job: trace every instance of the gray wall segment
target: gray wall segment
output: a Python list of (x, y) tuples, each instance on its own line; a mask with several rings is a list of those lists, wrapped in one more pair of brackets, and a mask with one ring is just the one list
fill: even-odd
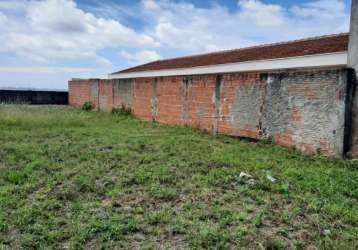
[(99, 94), (100, 90), (99, 88), (100, 80), (98, 79), (94, 79), (91, 84), (91, 95), (92, 97), (96, 97), (97, 101), (96, 107), (98, 107), (95, 109), (100, 110), (100, 105), (101, 107), (100, 101), (100, 97), (99, 99), (100, 92)]
[(347, 85), (346, 70), (341, 70), (333, 69), (315, 72), (301, 72), (284, 74), (269, 74), (267, 82), (267, 86), (266, 103), (263, 116), (263, 131), (265, 136), (272, 136), (284, 133), (292, 134), (292, 138), (296, 147), (307, 152), (307, 149), (318, 150), (329, 150), (333, 154), (339, 157), (343, 155), (343, 149), (345, 118), (345, 94)]
[(347, 101), (351, 102), (349, 86), (349, 71), (346, 69), (341, 69), (339, 72), (339, 77), (337, 89), (336, 100), (336, 106), (335, 111), (337, 115), (337, 120), (338, 124), (333, 142), (336, 149), (336, 154), (341, 157), (345, 157), (344, 156), (346, 152), (345, 146), (346, 140), (346, 129), (350, 127), (350, 123), (348, 126), (346, 123), (351, 121), (348, 119), (347, 121), (347, 110), (350, 110), (350, 107), (351, 103), (347, 103)]
[(261, 110), (262, 104), (264, 100), (264, 92), (261, 83), (255, 83), (254, 84), (240, 85), (236, 91), (234, 100), (229, 114), (228, 121), (231, 127), (245, 130), (249, 126), (255, 123), (255, 127), (259, 129), (261, 120)]
[(356, 74), (358, 77), (358, 0), (352, 0), (351, 14), (350, 25), (349, 49), (348, 52), (348, 67), (354, 68), (356, 70)]
[(261, 128), (262, 132), (262, 136), (266, 138), (272, 137), (276, 134), (285, 132), (285, 131), (288, 126), (290, 117), (288, 112), (290, 100), (287, 85), (282, 84), (281, 79), (283, 76), (283, 74), (278, 74), (272, 73), (267, 75), (267, 79), (265, 95), (265, 100), (264, 98), (265, 105), (263, 105), (262, 114), (262, 123)]
[(91, 96), (93, 96), (98, 97), (99, 93), (99, 80), (93, 80), (92, 84), (91, 85)]
[(155, 121), (158, 113), (158, 106), (157, 89), (157, 78), (154, 78), (152, 82), (152, 89), (151, 106), (152, 120)]
[[(133, 97), (133, 80), (131, 79), (114, 79), (116, 80), (112, 80), (113, 88), (113, 100), (114, 102), (118, 102), (118, 100), (123, 103), (128, 107), (130, 108), (132, 107)], [(117, 103), (114, 104), (118, 105)]]
[(182, 80), (181, 85), (181, 123), (182, 125), (186, 125), (187, 124), (188, 116), (188, 90), (189, 80), (186, 78)]
[(108, 110), (107, 109), (108, 101), (108, 96), (102, 95), (100, 95), (99, 98), (99, 110), (104, 111)]
[(222, 90), (224, 83), (224, 79), (222, 75), (218, 75), (216, 79), (215, 92), (214, 90), (213, 99), (213, 104), (214, 108), (213, 117), (213, 133), (215, 136), (218, 132), (218, 125), (220, 117), (221, 95)]

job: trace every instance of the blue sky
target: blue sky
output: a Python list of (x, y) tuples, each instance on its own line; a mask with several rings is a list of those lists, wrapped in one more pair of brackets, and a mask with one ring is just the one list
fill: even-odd
[(343, 32), (348, 32), (349, 26), (350, 0), (215, 0), (211, 1), (199, 0), (48, 0), (0, 0), (0, 87), (15, 87), (67, 89), (67, 81), (72, 78), (105, 77), (109, 73), (128, 67), (159, 59), (185, 55), (261, 44)]

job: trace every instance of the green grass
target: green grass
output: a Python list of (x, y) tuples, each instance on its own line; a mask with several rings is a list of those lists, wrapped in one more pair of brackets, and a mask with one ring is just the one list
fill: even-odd
[[(2, 105), (0, 109), (0, 249), (153, 249), (350, 249), (358, 249), (358, 162), (328, 159), (322, 156), (305, 156), (293, 150), (263, 143), (254, 143), (225, 136), (216, 137), (187, 128), (139, 121), (127, 115), (83, 111), (66, 107), (38, 107)], [(255, 182), (254, 186), (238, 178), (241, 172), (253, 175)], [(278, 180), (274, 183), (267, 179), (267, 173)]]

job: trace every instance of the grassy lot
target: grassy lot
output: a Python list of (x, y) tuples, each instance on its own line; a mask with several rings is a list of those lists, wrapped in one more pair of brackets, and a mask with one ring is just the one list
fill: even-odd
[[(322, 156), (313, 157), (301, 155), (293, 150), (262, 143), (257, 144), (225, 136), (214, 137), (185, 127), (169, 126), (139, 121), (131, 117), (94, 112), (86, 112), (66, 107), (4, 106), (0, 107), (0, 249), (100, 249), (139, 249), (308, 249), (358, 249), (358, 162), (337, 160), (330, 160)], [(241, 172), (251, 174), (254, 179), (238, 178)], [(267, 179), (268, 175), (276, 178), (275, 183)]]

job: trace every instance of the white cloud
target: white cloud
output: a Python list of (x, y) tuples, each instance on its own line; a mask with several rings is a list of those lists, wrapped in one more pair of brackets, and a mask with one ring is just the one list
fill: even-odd
[(149, 10), (160, 10), (161, 7), (153, 0), (143, 0), (142, 3), (143, 1), (144, 8), (148, 9)]
[[(147, 34), (151, 36), (163, 47), (183, 50), (189, 53), (241, 47), (256, 44), (288, 40), (318, 35), (347, 31), (348, 27), (349, 13), (347, 13), (341, 0), (315, 0), (287, 8), (277, 4), (269, 4), (264, 1), (256, 0), (238, 0), (238, 10), (230, 11), (225, 7), (218, 4), (213, 4), (208, 8), (199, 8), (190, 3), (182, 1), (174, 2), (163, 0), (142, 0), (143, 17), (153, 25), (147, 29)], [(312, 15), (316, 18), (305, 18)]]
[(121, 5), (116, 3), (117, 2), (107, 1), (97, 0), (97, 1), (85, 3), (82, 3), (81, 7), (88, 12), (92, 13), (97, 16), (100, 16), (106, 19), (111, 19), (120, 20), (121, 23), (124, 23), (134, 19), (136, 20), (140, 20), (141, 16), (139, 14), (138, 5), (128, 5), (130, 4), (125, 5)]
[[(8, 66), (0, 69), (2, 81), (7, 82), (16, 76), (19, 82), (26, 82), (27, 72), (38, 71), (32, 81), (46, 83), (41, 78), (41, 74), (48, 72), (57, 72), (45, 75), (54, 76), (53, 81), (65, 81), (65, 77), (99, 77), (117, 69), (118, 65), (123, 67), (160, 59), (162, 55), (173, 56), (225, 49), (243, 47), (252, 45), (348, 31), (349, 21), (348, 8), (342, 0), (311, 0), (285, 7), (278, 4), (272, 4), (267, 0), (237, 0), (237, 9), (229, 9), (219, 0), (214, 0), (207, 8), (199, 7), (186, 0), (177, 1), (163, 0), (144, 0), (125, 5), (118, 1), (107, 1), (93, 0), (94, 4), (84, 7), (84, 3), (77, 5), (74, 0), (0, 0), (0, 65)], [(92, 69), (92, 71), (68, 72), (72, 65), (82, 69)], [(97, 67), (95, 71), (92, 67)]]
[(214, 5), (210, 8), (205, 9), (196, 7), (192, 4), (187, 2), (180, 2), (158, 1), (146, 0), (142, 2), (143, 11), (143, 15), (152, 25), (147, 32), (159, 43), (161, 47), (166, 47), (184, 50), (188, 52), (209, 51), (221, 48), (234, 47), (251, 44), (250, 42), (238, 33), (233, 33), (233, 29), (237, 29), (237, 17), (233, 14), (229, 13), (228, 9), (219, 5)]
[[(151, 37), (145, 34), (141, 34), (123, 25), (117, 21), (103, 18), (97, 17), (78, 8), (72, 0), (58, 0), (36, 1), (32, 0), (24, 3), (23, 8), (24, 17), (12, 15), (8, 15), (7, 25), (0, 27), (1, 36), (0, 41), (2, 45), (0, 51), (13, 52), (20, 56), (27, 56), (35, 61), (42, 62), (55, 59), (70, 59), (97, 58), (97, 51), (105, 48), (132, 47), (139, 47), (154, 46), (155, 42)], [(6, 7), (9, 8), (11, 2), (7, 1)], [(0, 16), (0, 21), (4, 22), (2, 16)]]
[[(146, 61), (140, 58), (140, 51), (160, 50), (181, 50), (181, 53), (189, 53), (241, 47), (262, 43), (344, 31), (348, 31), (348, 24), (349, 16), (346, 12), (344, 3), (339, 0), (313, 0), (303, 4), (299, 4), (288, 9), (276, 4), (269, 4), (262, 0), (238, 0), (238, 9), (232, 12), (217, 3), (207, 8), (200, 8), (188, 2), (182, 1), (176, 2), (164, 0), (142, 0), (140, 6), (133, 7), (138, 11), (135, 16), (141, 19), (146, 25), (142, 31), (137, 31), (124, 25), (113, 19), (103, 18), (80, 9), (73, 0), (46, 0), (42, 1), (32, 0), (26, 1), (20, 0), (16, 1), (2, 0), (0, 4), (0, 52), (10, 52), (38, 63), (48, 63), (54, 60), (93, 59), (103, 65), (111, 65), (108, 60), (98, 55), (99, 50), (113, 48), (125, 51), (136, 49), (136, 53), (126, 57), (130, 63)], [(103, 5), (102, 1), (98, 7), (109, 15), (108, 8), (133, 16), (133, 12), (118, 4)], [(147, 55), (147, 58), (158, 58), (158, 54)], [(115, 16), (112, 11), (109, 16)], [(9, 11), (16, 9), (16, 13)]]
[(4, 16), (4, 14), (0, 12), (0, 25), (5, 25), (8, 20), (8, 18), (7, 18), (5, 14)]
[(155, 51), (147, 50), (143, 50), (132, 54), (125, 51), (123, 51), (118, 55), (121, 57), (125, 59), (130, 62), (130, 64), (134, 65), (139, 64), (143, 64), (149, 62), (158, 60), (162, 59), (161, 55), (160, 55)]
[(26, 4), (26, 0), (12, 0), (14, 1), (8, 0), (4, 0), (0, 1), (0, 9), (6, 11), (17, 11), (23, 9), (25, 4)]
[(92, 68), (86, 68), (66, 67), (1, 67), (0, 65), (0, 73), (44, 73), (48, 74), (59, 73), (81, 73), (93, 71), (96, 69)]
[(335, 19), (344, 16), (345, 6), (344, 2), (343, 1), (331, 0), (317, 0), (319, 1), (314, 1), (305, 3), (299, 6), (295, 6), (291, 9), (294, 14), (298, 17), (302, 17), (305, 18), (309, 17), (314, 18), (324, 18)]
[(350, 14), (342, 0), (314, 0), (303, 4), (294, 6), (289, 10), (292, 15), (292, 27), (295, 31), (300, 32), (300, 30), (304, 31), (309, 35), (324, 34), (328, 34), (342, 32), (347, 32), (349, 29), (349, 20)]
[(275, 26), (283, 24), (285, 21), (285, 14), (284, 10), (280, 5), (272, 4), (264, 4), (263, 2), (256, 0), (239, 0), (238, 4), (241, 8), (241, 12), (239, 14), (241, 18), (254, 21), (258, 26)]

